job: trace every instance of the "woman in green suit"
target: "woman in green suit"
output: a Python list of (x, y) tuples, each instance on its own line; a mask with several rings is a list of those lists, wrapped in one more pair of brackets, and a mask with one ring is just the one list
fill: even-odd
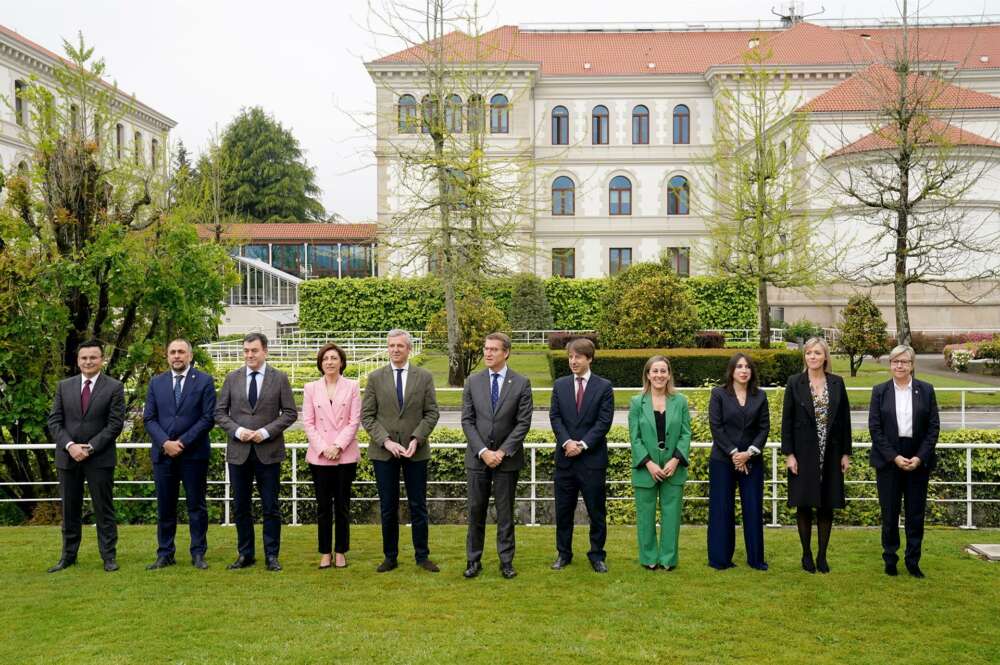
[[(632, 455), (632, 483), (634, 488), (640, 563), (649, 570), (674, 569), (678, 562), (678, 542), (684, 485), (686, 480), (691, 438), (690, 416), (687, 398), (675, 390), (668, 358), (658, 355), (650, 358), (644, 366), (643, 393), (632, 398), (628, 417)], [(656, 530), (657, 499), (660, 503), (661, 534), (657, 544)]]

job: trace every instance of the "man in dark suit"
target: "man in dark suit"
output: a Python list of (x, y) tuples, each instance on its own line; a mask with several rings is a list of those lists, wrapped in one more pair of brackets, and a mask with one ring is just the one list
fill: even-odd
[(507, 367), (512, 340), (505, 334), (497, 332), (485, 336), (483, 357), (486, 369), (469, 377), (463, 392), (462, 427), (468, 443), (465, 458), (465, 465), (468, 481), (468, 503), (467, 566), (463, 576), (471, 578), (480, 574), (489, 499), (494, 492), (497, 520), (497, 548), (502, 576), (507, 579), (517, 576), (513, 563), (515, 548), (514, 507), (518, 474), (524, 463), (523, 441), (531, 425), (533, 404), (530, 380)]
[(398, 567), (399, 532), (399, 486), (401, 473), (405, 483), (411, 522), (411, 531), (416, 564), (429, 572), (438, 572), (439, 568), (429, 557), (428, 532), (429, 521), (426, 503), (427, 471), (430, 454), (429, 437), (438, 420), (439, 415), (432, 375), (427, 370), (410, 364), (409, 357), (412, 347), (410, 334), (396, 328), (387, 334), (387, 350), (390, 363), (372, 372), (368, 377), (362, 404), (362, 424), (371, 438), (367, 452), (373, 466), (379, 496), (384, 558), (376, 572), (385, 573)]
[(177, 507), (180, 483), (184, 485), (191, 539), (190, 550), (192, 565), (199, 569), (207, 568), (206, 560), (208, 516), (206, 502), (207, 477), (210, 452), (209, 433), (213, 426), (216, 397), (212, 377), (195, 369), (192, 364), (193, 352), (190, 342), (184, 339), (175, 339), (166, 347), (169, 370), (152, 378), (148, 387), (143, 417), (146, 429), (152, 440), (151, 454), (158, 509), (157, 535), (158, 545), (156, 560), (146, 568), (152, 570), (175, 564), (175, 536), (177, 525)]
[(936, 463), (935, 449), (940, 430), (940, 418), (933, 386), (913, 377), (915, 354), (911, 347), (903, 345), (894, 348), (889, 355), (892, 380), (873, 386), (869, 412), (869, 426), (872, 442), (870, 461), (876, 472), (876, 484), (881, 512), (883, 557), (885, 574), (896, 576), (900, 542), (898, 525), (901, 508), (905, 500), (905, 531), (906, 535), (905, 566), (911, 575), (918, 578), (925, 577), (919, 566), (922, 543), (929, 476)]
[(613, 422), (614, 408), (613, 388), (609, 381), (591, 372), (590, 368), (595, 354), (594, 344), (586, 338), (577, 338), (566, 345), (571, 374), (556, 380), (553, 386), (550, 410), (550, 422), (556, 437), (555, 468), (554, 478), (557, 546), (558, 555), (551, 567), (558, 571), (571, 563), (574, 517), (579, 495), (583, 497), (590, 521), (590, 548), (588, 558), (595, 572), (606, 573), (606, 478), (608, 455), (606, 436)]
[(227, 567), (235, 570), (255, 564), (255, 541), (251, 503), (253, 482), (256, 478), (263, 511), (263, 541), (267, 570), (276, 572), (282, 569), (279, 562), (281, 519), (279, 503), (280, 468), (285, 456), (284, 432), (297, 419), (297, 410), (288, 378), (283, 372), (267, 366), (267, 337), (261, 333), (251, 333), (245, 336), (243, 344), (245, 366), (228, 374), (220, 391), (215, 412), (215, 422), (229, 434), (226, 455), (234, 495), (235, 519), (238, 538), (238, 558)]
[(116, 559), (117, 529), (113, 498), (113, 480), (116, 461), (116, 439), (123, 429), (125, 413), (124, 389), (122, 383), (102, 373), (103, 351), (100, 341), (92, 340), (79, 345), (77, 359), (80, 375), (63, 380), (58, 384), (52, 409), (47, 420), (49, 432), (56, 445), (56, 459), (62, 507), (62, 553), (59, 561), (47, 571), (53, 573), (75, 564), (81, 540), (84, 480), (89, 486), (97, 528), (99, 550), (107, 573), (118, 570)]

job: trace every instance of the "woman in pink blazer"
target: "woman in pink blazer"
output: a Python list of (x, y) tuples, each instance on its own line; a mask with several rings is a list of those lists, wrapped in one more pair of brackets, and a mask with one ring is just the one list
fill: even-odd
[[(359, 453), (357, 431), (360, 423), (361, 399), (358, 382), (342, 376), (347, 364), (346, 355), (338, 345), (329, 342), (317, 352), (317, 366), (323, 377), (304, 386), (303, 421), (309, 444), (307, 458), (313, 477), (317, 502), (318, 541), (321, 558), (319, 568), (330, 568), (332, 552), (336, 555), (334, 565), (339, 568), (348, 566), (345, 555), (349, 548), (349, 529), (351, 485), (355, 478)], [(331, 548), (333, 537), (334, 512), (336, 519), (335, 546)]]

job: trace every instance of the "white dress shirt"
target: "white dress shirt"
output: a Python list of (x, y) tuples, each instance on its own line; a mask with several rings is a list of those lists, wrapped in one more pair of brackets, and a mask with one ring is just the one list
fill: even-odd
[(901, 388), (894, 380), (893, 384), (895, 395), (895, 407), (898, 433), (898, 437), (912, 438), (913, 434), (913, 384), (912, 379), (906, 386)]
[[(180, 389), (182, 393), (188, 375), (192, 367), (189, 365), (179, 372), (171, 371), (171, 389), (177, 382), (177, 377), (180, 377)], [(258, 387), (259, 390), (259, 384)]]
[(409, 360), (407, 363), (401, 367), (397, 367), (391, 361), (389, 364), (392, 374), (393, 386), (395, 387), (397, 376), (400, 376), (397, 370), (402, 369), (401, 382), (402, 380), (402, 391), (405, 396), (406, 388), (410, 366)]

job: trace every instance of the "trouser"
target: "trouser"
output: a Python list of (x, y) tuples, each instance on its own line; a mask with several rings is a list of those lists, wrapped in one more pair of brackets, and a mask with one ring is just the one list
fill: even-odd
[(906, 472), (893, 465), (876, 472), (876, 483), (881, 511), (883, 560), (887, 563), (896, 564), (899, 558), (897, 553), (900, 547), (899, 522), (901, 507), (905, 507), (904, 511), (906, 540), (905, 561), (907, 565), (914, 566), (919, 563), (924, 531), (924, 519), (929, 478), (929, 472), (923, 467), (911, 472)]
[(748, 565), (758, 567), (764, 564), (763, 509), (763, 464), (758, 461), (750, 464), (749, 475), (736, 470), (731, 462), (713, 460), (709, 461), (709, 478), (708, 562), (710, 566), (721, 569), (731, 566), (735, 549), (735, 493), (738, 485), (741, 500), (743, 533)]
[(263, 542), (265, 555), (277, 557), (280, 549), (281, 518), (279, 505), (280, 463), (265, 464), (260, 461), (252, 447), (248, 459), (242, 464), (229, 463), (230, 479), (233, 488), (235, 521), (238, 540), (238, 551), (240, 555), (251, 558), (255, 558), (255, 539), (253, 526), (252, 499), (253, 483), (255, 479), (261, 500), (263, 516)]
[[(660, 564), (666, 567), (672, 567), (678, 565), (678, 544), (684, 485), (661, 482), (652, 488), (635, 487), (636, 517), (640, 564), (646, 565)], [(659, 501), (660, 524), (661, 524), (659, 544), (656, 535), (657, 501)]]
[(190, 537), (190, 552), (192, 556), (205, 554), (207, 549), (207, 538), (208, 516), (206, 503), (208, 460), (161, 459), (161, 462), (153, 465), (153, 469), (157, 501), (157, 557), (173, 558), (175, 554), (175, 535), (177, 530), (179, 489), (183, 482), (188, 517)]
[(58, 469), (58, 473), (62, 511), (62, 558), (67, 561), (76, 561), (82, 537), (82, 514), (85, 480), (89, 489), (93, 507), (98, 539), (98, 546), (101, 557), (105, 561), (116, 558), (117, 525), (113, 500), (113, 487), (114, 467), (94, 467), (86, 463), (75, 464), (69, 469)]
[(568, 468), (556, 468), (554, 478), (557, 550), (561, 558), (569, 561), (573, 558), (572, 541), (578, 496), (582, 495), (590, 523), (590, 549), (587, 557), (592, 561), (604, 561), (606, 557), (605, 546), (607, 532), (606, 521), (606, 468), (592, 469), (581, 463), (576, 463)]
[[(318, 551), (322, 554), (330, 554), (334, 546), (336, 552), (343, 554), (350, 550), (350, 509), (351, 487), (356, 475), (357, 463), (332, 465), (310, 465), (314, 483), (317, 506)], [(334, 544), (334, 522), (336, 531)]]
[(426, 493), (428, 460), (414, 461), (407, 459), (395, 458), (391, 460), (372, 460), (380, 502), (381, 522), (383, 542), (383, 552), (386, 559), (397, 560), (399, 551), (399, 524), (400, 474), (404, 479), (411, 522), (411, 531), (415, 557), (417, 564), (429, 558), (428, 536), (428, 525), (429, 521), (426, 503)]
[(497, 552), (501, 563), (508, 564), (513, 561), (515, 549), (515, 537), (514, 516), (515, 494), (519, 471), (502, 471), (498, 469), (467, 469), (468, 512), (467, 559), (470, 562), (480, 561), (483, 553), (487, 515), (490, 495), (495, 492), (495, 498), (497, 529)]

